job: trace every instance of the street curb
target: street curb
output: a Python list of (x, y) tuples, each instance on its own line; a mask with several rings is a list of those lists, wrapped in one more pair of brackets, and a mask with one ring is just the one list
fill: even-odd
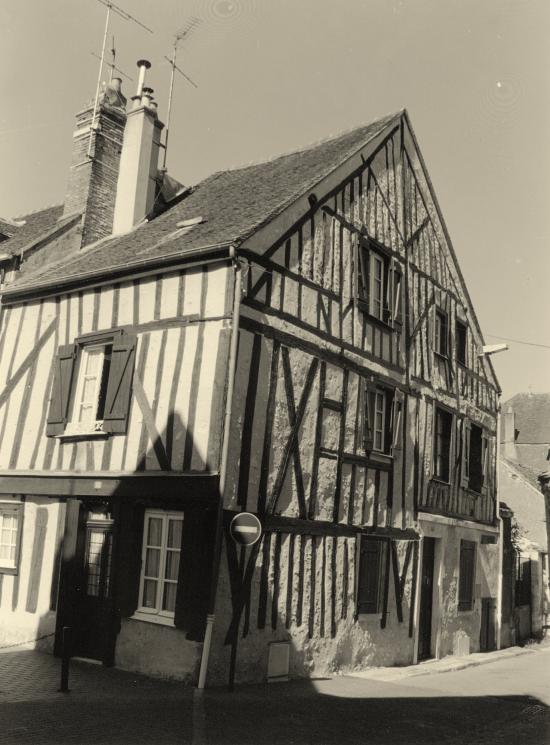
[(347, 676), (366, 680), (396, 680), (458, 671), (528, 654), (540, 651), (550, 652), (550, 646), (533, 648), (534, 645), (527, 647), (513, 647), (488, 653), (483, 653), (483, 658), (457, 658), (451, 657), (404, 667), (373, 668), (362, 671), (351, 672), (346, 674)]

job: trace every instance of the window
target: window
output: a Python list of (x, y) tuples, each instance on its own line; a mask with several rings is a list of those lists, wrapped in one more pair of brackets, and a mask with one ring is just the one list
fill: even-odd
[(357, 593), (357, 614), (371, 614), (380, 612), (383, 593), (384, 581), (387, 569), (387, 554), (388, 548), (387, 541), (367, 538), (362, 537), (360, 548), (359, 575)]
[(112, 357), (112, 344), (105, 345), (90, 345), (82, 348), (80, 357), (76, 388), (71, 417), (66, 432), (84, 433), (100, 430), (102, 426), (107, 385)]
[(468, 421), (464, 421), (463, 428), (462, 478), (462, 486), (480, 494), (487, 487), (488, 460), (488, 437), (483, 432), (482, 428)]
[(467, 326), (463, 323), (457, 320), (455, 328), (456, 356), (457, 362), (463, 365), (467, 365)]
[(358, 296), (362, 309), (373, 317), (387, 324), (401, 323), (401, 281), (402, 275), (398, 264), (383, 249), (372, 241), (363, 241), (359, 247)]
[(21, 536), (23, 509), (23, 504), (14, 504), (0, 503), (0, 573), (16, 574), (18, 570)]
[(142, 553), (142, 565), (140, 581), (138, 609), (134, 616), (161, 623), (173, 624), (175, 611), (182, 539), (183, 513), (162, 511), (147, 510), (145, 514)]
[(382, 387), (372, 384), (366, 386), (364, 420), (364, 446), (367, 451), (375, 451), (381, 453), (391, 454), (394, 450), (400, 447), (400, 430), (402, 411), (402, 391)]
[(435, 352), (442, 356), (448, 356), (448, 319), (447, 314), (442, 310), (436, 307), (435, 314), (434, 343), (434, 348)]
[(469, 611), (473, 609), (474, 597), (475, 568), (476, 556), (476, 543), (471, 541), (462, 540), (460, 546), (459, 581), (458, 606), (458, 611)]
[(436, 408), (435, 419), (434, 446), (434, 476), (443, 481), (448, 482), (450, 474), (450, 457), (451, 439), (452, 423), (453, 419), (452, 414), (440, 408)]
[(125, 433), (130, 402), (136, 342), (135, 337), (119, 329), (109, 334), (84, 336), (76, 340), (74, 344), (60, 346), (54, 362), (54, 372), (46, 434), (50, 436), (68, 436), (89, 435), (93, 433)]

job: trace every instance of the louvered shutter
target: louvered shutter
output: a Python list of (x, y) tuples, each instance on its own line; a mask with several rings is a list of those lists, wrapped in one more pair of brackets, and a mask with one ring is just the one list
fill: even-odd
[(468, 489), (469, 483), (470, 437), (471, 429), (471, 424), (468, 420), (463, 420), (462, 425), (462, 432), (461, 445), (462, 449), (461, 466), (461, 486)]
[(369, 380), (365, 382), (363, 390), (364, 395), (363, 416), (363, 447), (368, 454), (372, 451), (374, 442), (373, 424), (374, 412), (374, 402), (376, 391), (376, 386), (374, 381)]
[(473, 606), (474, 594), (475, 566), (475, 542), (467, 541), (461, 541), (460, 552), (460, 565), (459, 588), (458, 611), (465, 611), (472, 610)]
[(54, 363), (54, 373), (46, 431), (47, 437), (62, 434), (67, 424), (71, 389), (76, 356), (76, 345), (60, 345)]
[(112, 346), (111, 362), (104, 406), (103, 427), (104, 431), (114, 433), (126, 433), (131, 395), (135, 356), (136, 340), (135, 335), (123, 334), (115, 339)]
[(491, 481), (490, 479), (491, 471), (491, 453), (490, 446), (491, 442), (487, 435), (483, 434), (482, 437), (482, 459), (481, 490), (483, 494), (487, 494), (489, 490)]
[(402, 277), (401, 272), (394, 268), (394, 283), (393, 306), (393, 319), (394, 323), (402, 324), (401, 297), (401, 287)]
[(402, 449), (402, 443), (401, 432), (403, 413), (403, 404), (404, 398), (403, 393), (400, 389), (396, 389), (393, 394), (392, 415), (392, 445), (391, 450), (393, 451)]
[(361, 539), (357, 608), (358, 614), (376, 613), (378, 610), (378, 591), (380, 584), (380, 567), (381, 563), (380, 559), (381, 555), (382, 541), (374, 540)]

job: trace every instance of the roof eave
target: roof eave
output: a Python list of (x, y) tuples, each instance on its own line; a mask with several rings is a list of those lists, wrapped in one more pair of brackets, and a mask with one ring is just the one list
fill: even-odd
[(11, 304), (34, 297), (39, 297), (49, 296), (78, 289), (84, 286), (89, 286), (129, 279), (141, 274), (147, 274), (157, 270), (192, 263), (201, 263), (226, 260), (234, 258), (235, 254), (235, 248), (232, 242), (225, 242), (220, 244), (209, 245), (191, 249), (183, 253), (181, 251), (163, 256), (145, 259), (116, 267), (111, 267), (82, 274), (77, 277), (70, 277), (53, 281), (38, 282), (24, 287), (17, 287), (7, 288), (0, 294), (3, 305)]

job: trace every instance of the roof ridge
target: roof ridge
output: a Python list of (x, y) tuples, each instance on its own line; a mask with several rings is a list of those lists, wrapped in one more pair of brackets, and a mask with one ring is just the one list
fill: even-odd
[(199, 184), (210, 178), (217, 177), (226, 173), (232, 173), (254, 167), (269, 164), (283, 158), (309, 151), (343, 137), (364, 128), (368, 128), (387, 120), (388, 122), (401, 115), (407, 109), (403, 108), (396, 111), (377, 118), (371, 121), (356, 125), (319, 139), (310, 142), (299, 147), (286, 150), (271, 157), (263, 160), (251, 161), (247, 163), (233, 166), (215, 171), (204, 179)]

